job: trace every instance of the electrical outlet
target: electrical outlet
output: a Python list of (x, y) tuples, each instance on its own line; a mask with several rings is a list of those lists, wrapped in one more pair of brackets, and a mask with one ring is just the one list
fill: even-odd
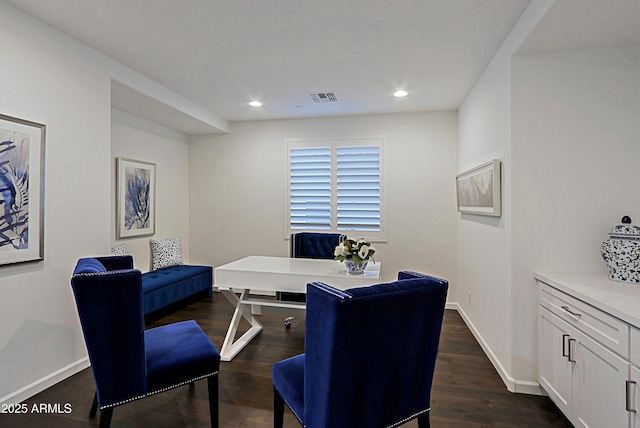
[(472, 301), (472, 294), (469, 290), (468, 295), (468, 305), (471, 305)]

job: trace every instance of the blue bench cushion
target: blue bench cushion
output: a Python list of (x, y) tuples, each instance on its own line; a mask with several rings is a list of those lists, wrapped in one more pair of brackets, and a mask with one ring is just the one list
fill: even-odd
[(156, 270), (145, 273), (142, 277), (142, 286), (143, 294), (189, 278), (206, 273), (211, 272), (211, 267), (207, 266), (185, 265), (180, 265)]
[(185, 265), (181, 265), (155, 270), (142, 275), (142, 289), (144, 301), (144, 310), (145, 314), (149, 313), (202, 291), (208, 290), (208, 295), (211, 296), (212, 290), (212, 266)]

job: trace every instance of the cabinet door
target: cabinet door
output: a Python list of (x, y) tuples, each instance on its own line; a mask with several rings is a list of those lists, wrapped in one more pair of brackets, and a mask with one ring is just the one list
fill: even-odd
[(630, 428), (640, 428), (640, 371), (636, 366), (632, 366), (630, 370), (630, 381), (636, 382), (628, 385), (629, 400), (630, 415)]
[(571, 359), (576, 361), (576, 366), (574, 370), (574, 420), (577, 427), (629, 427), (629, 414), (626, 409), (626, 382), (629, 370), (629, 363), (589, 337), (576, 330), (575, 334), (576, 342), (574, 342), (571, 351)]
[(543, 307), (539, 307), (539, 380), (541, 385), (546, 391), (557, 406), (567, 417), (571, 418), (573, 364), (568, 359), (568, 348), (572, 330), (570, 325)]

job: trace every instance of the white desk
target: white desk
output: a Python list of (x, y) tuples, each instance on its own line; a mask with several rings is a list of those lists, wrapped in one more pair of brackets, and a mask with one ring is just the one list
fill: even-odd
[[(348, 275), (344, 264), (333, 260), (259, 256), (249, 256), (222, 266), (214, 268), (214, 284), (229, 301), (236, 307), (220, 353), (222, 361), (229, 361), (253, 339), (262, 329), (262, 325), (251, 313), (247, 305), (270, 306), (288, 308), (305, 309), (304, 303), (249, 298), (249, 290), (274, 292), (276, 291), (306, 293), (306, 284), (317, 281), (323, 282), (336, 288), (343, 289), (376, 284), (380, 282), (380, 263), (370, 263), (363, 275)], [(243, 316), (251, 325), (250, 329), (234, 342), (237, 329)], [(241, 290), (239, 298), (231, 289)]]

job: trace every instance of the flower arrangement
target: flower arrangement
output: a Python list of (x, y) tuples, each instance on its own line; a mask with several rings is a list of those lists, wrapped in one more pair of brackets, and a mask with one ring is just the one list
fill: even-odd
[(351, 259), (355, 264), (359, 264), (370, 258), (373, 259), (373, 255), (376, 251), (374, 247), (368, 242), (363, 239), (356, 240), (352, 239), (346, 239), (334, 248), (334, 260), (344, 261), (346, 259)]

